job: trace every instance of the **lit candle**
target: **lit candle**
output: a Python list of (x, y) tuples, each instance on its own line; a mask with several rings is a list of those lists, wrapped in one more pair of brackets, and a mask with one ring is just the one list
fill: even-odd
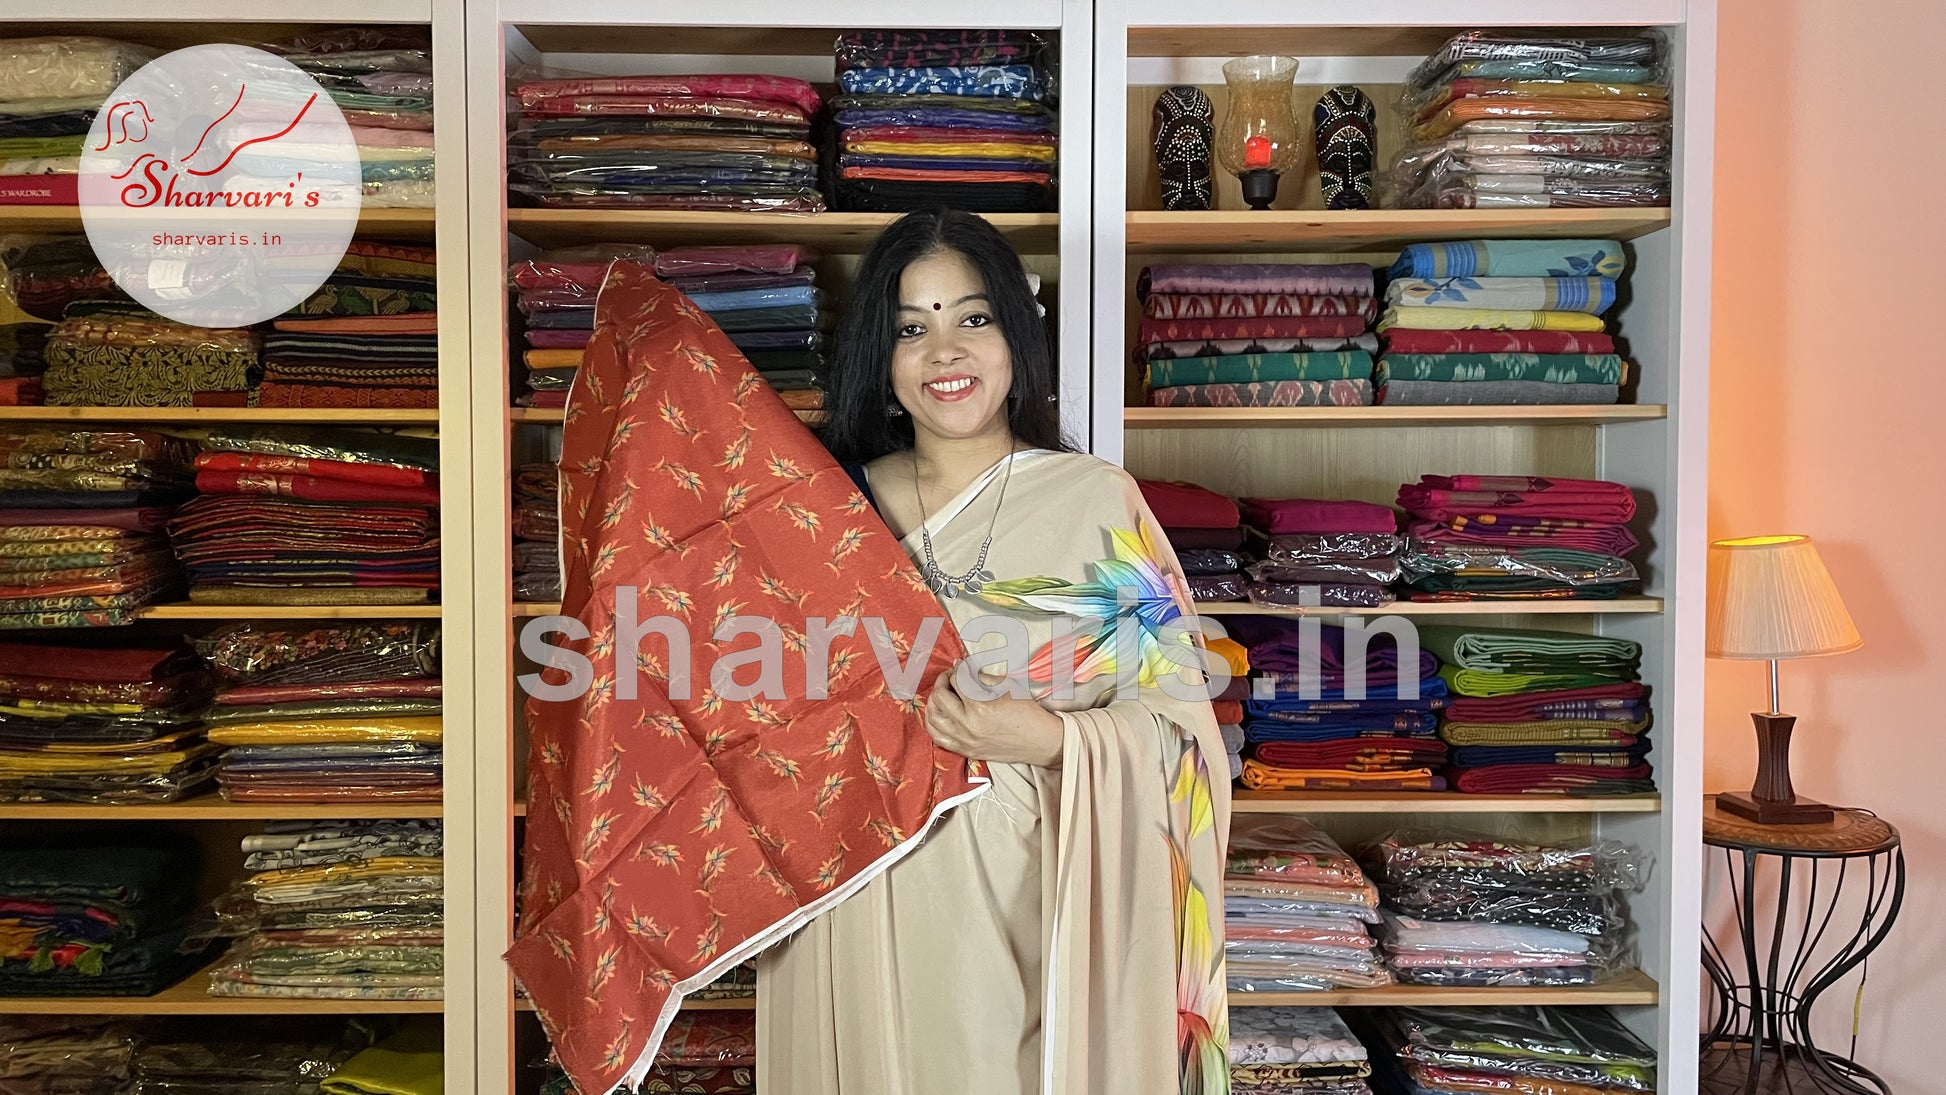
[(1245, 148), (1245, 169), (1267, 169), (1271, 167), (1272, 143), (1268, 137), (1261, 135), (1246, 137)]

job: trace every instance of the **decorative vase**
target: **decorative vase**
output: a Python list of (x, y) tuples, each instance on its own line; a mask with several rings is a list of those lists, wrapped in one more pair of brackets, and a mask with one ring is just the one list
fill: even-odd
[(1293, 85), (1299, 62), (1290, 57), (1250, 56), (1234, 59), (1222, 67), (1229, 94), (1224, 117), (1217, 134), (1217, 156), (1223, 167), (1238, 178), (1246, 201), (1253, 209), (1268, 210), (1276, 196), (1279, 177), (1296, 165), (1301, 149), (1293, 108)]

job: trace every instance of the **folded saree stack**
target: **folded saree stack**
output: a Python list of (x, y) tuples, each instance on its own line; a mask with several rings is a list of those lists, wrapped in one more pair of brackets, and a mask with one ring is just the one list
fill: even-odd
[(1225, 950), (1230, 991), (1276, 992), (1376, 987), (1392, 981), (1377, 953), (1370, 927), (1378, 921), (1379, 894), (1354, 859), (1326, 834), (1301, 818), (1282, 817), (1238, 825), (1232, 833), (1225, 878)]
[(1408, 140), (1390, 171), (1388, 204), (1403, 208), (1499, 208), (1665, 206), (1670, 202), (1670, 90), (1658, 38), (1536, 38), (1474, 30), (1453, 39), (1409, 74), (1400, 102)]
[(98, 111), (119, 85), (156, 55), (152, 49), (99, 37), (48, 36), (0, 39), (0, 204), (77, 205), (82, 145)]
[(1503, 598), (1614, 598), (1638, 584), (1638, 571), (1624, 555), (1639, 545), (1626, 526), (1637, 510), (1633, 490), (1616, 482), (1532, 476), (1430, 475), (1400, 488), (1397, 503), (1413, 517), (1411, 547), (1402, 561), (1412, 600), (1463, 601)]
[(142, 607), (180, 596), (184, 579), (162, 531), (175, 505), (189, 497), (190, 445), (180, 439), (148, 431), (47, 429), (26, 427), (0, 430), (0, 629), (113, 626), (130, 623)]
[(561, 597), (561, 573), (559, 553), (559, 471), (553, 463), (522, 464), (515, 472), (513, 483), (513, 598), (518, 601), (559, 601)]
[(805, 81), (760, 74), (654, 75), (526, 81), (516, 89), (520, 116), (508, 146), (508, 184), (514, 193), (542, 206), (817, 213), (827, 207), (818, 187), (817, 152), (810, 143), (811, 125), (821, 106), (820, 94)]
[(209, 676), (189, 649), (178, 644), (110, 646), (0, 643), (0, 801), (104, 803), (173, 801), (200, 792), (213, 778), (218, 748), (205, 741), (200, 714), (212, 691)]
[(1278, 607), (1318, 606), (1343, 607), (1378, 607), (1397, 599), (1388, 587), (1399, 579), (1405, 539), (1397, 535), (1397, 516), (1389, 507), (1356, 501), (1248, 498), (1241, 500), (1257, 560), (1249, 565), (1249, 599), (1255, 604)]
[(138, 841), (55, 843), (23, 841), (0, 852), (0, 997), (97, 996), (150, 996), (181, 980), (199, 965), (209, 947), (191, 929), (199, 855), (193, 842), (155, 835)]
[(1594, 983), (1633, 967), (1623, 890), (1638, 887), (1645, 871), (1636, 856), (1614, 841), (1591, 846), (1542, 845), (1456, 832), (1398, 831), (1382, 837), (1363, 853), (1385, 901), (1383, 937), (1387, 962), (1400, 982), (1448, 987), (1577, 985)]
[[(435, 200), (433, 74), (428, 32), (415, 28), (356, 28), (330, 30), (305, 35), (271, 47), (318, 82), (341, 110), (357, 145), (361, 168), (361, 203), (370, 207), (432, 208)], [(248, 151), (238, 161), (249, 175)]]
[(1244, 539), (1239, 508), (1234, 501), (1194, 483), (1137, 481), (1144, 498), (1174, 549), (1194, 600), (1211, 602), (1238, 601), (1245, 599), (1242, 547)]
[(1642, 647), (1633, 641), (1579, 633), (1428, 625), (1419, 628), (1420, 642), (1445, 662), (1442, 672), (1454, 696), (1446, 711), (1439, 735), (1452, 747), (1449, 779), (1456, 790), (1477, 793), (1531, 793), (1616, 794), (1654, 791), (1652, 766), (1648, 763), (1650, 715), (1644, 686), (1638, 682)]
[(287, 629), (240, 623), (198, 640), (198, 649), (223, 682), (206, 717), (209, 740), (229, 747), (216, 774), (224, 797), (236, 801), (319, 802), (436, 802), (441, 796), (442, 746), (439, 627), (432, 622), (372, 621)]
[(1369, 329), (1377, 314), (1373, 269), (1361, 263), (1330, 265), (1276, 264), (1158, 264), (1143, 269), (1135, 291), (1143, 309), (1135, 353), (1151, 406), (1242, 407), (1353, 406), (1372, 404), (1372, 355), (1378, 346)]
[(1381, 1091), (1431, 1095), (1470, 1095), (1481, 1092), (1517, 1092), (1553, 1095), (1601, 1095), (1656, 1092), (1656, 1054), (1621, 1023), (1607, 1008), (1591, 1006), (1519, 1006), (1388, 1009), (1357, 1017), (1356, 1029), (1372, 1048), (1375, 1086)]
[(852, 211), (897, 212), (943, 205), (980, 213), (1051, 211), (1057, 148), (1054, 86), (1048, 66), (1048, 44), (1035, 33), (993, 30), (853, 31), (839, 38), (834, 49), (840, 96), (834, 101), (836, 194), (841, 208)]
[(333, 274), (307, 299), (273, 323), (274, 330), (264, 340), (262, 381), (257, 392), (257, 406), (275, 407), (436, 408), (438, 376), (435, 251), (430, 247), (353, 239)]
[(657, 275), (678, 288), (723, 331), (793, 409), (814, 411), (823, 405), (817, 382), (829, 319), (823, 293), (816, 287), (816, 251), (798, 244), (687, 247), (656, 253), (643, 246), (599, 245), (554, 251), (514, 265), (509, 273), (524, 324), (527, 393), (517, 400), (525, 406), (563, 407), (592, 331), (595, 300), (610, 262), (620, 260), (654, 264)]
[(1230, 1090), (1238, 1095), (1371, 1095), (1368, 1079), (1372, 1070), (1367, 1049), (1336, 1010), (1322, 1006), (1234, 1009), (1230, 1019)]
[(1448, 405), (1604, 405), (1617, 403), (1630, 371), (1600, 317), (1614, 305), (1628, 261), (1620, 243), (1612, 240), (1478, 240), (1410, 245), (1391, 267), (1378, 329), (1384, 349), (1374, 374), (1378, 403), (1399, 406)]
[(443, 846), (441, 822), (435, 820), (269, 821), (263, 834), (242, 838), (246, 869), (253, 872), (219, 908), (231, 933), (240, 936), (225, 963), (212, 972), (209, 992), (212, 996), (380, 1000), (431, 1000), (443, 994)]
[(202, 440), (195, 481), (199, 495), (179, 509), (169, 525), (171, 542), (190, 579), (190, 601), (217, 604), (426, 604), (439, 583), (438, 441), (430, 438), (321, 427), (212, 429)]
[(361, 1050), (334, 1071), (318, 1085), (319, 1095), (441, 1095), (444, 1090), (444, 1040), (437, 1020), (417, 1019), (374, 1044)]
[(1246, 744), (1241, 780), (1250, 790), (1442, 790), (1446, 781), (1435, 772), (1446, 759), (1446, 746), (1436, 737), (1436, 711), (1445, 705), (1448, 689), (1437, 659), (1427, 649), (1402, 667), (1399, 648), (1389, 635), (1373, 635), (1361, 651), (1348, 642), (1346, 628), (1320, 625), (1315, 654), (1307, 655), (1303, 626), (1295, 619), (1239, 615), (1224, 620), (1232, 636), (1248, 648), (1252, 674), (1244, 724)]

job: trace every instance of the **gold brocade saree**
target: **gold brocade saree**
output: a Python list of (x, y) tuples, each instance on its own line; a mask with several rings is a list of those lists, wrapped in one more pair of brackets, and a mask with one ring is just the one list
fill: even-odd
[[(1144, 664), (1120, 690), (1100, 651), (1084, 656), (1071, 699), (1041, 701), (1062, 716), (1066, 737), (1059, 769), (990, 764), (991, 787), (942, 820), (915, 852), (760, 960), (759, 1043), (766, 1095), (1031, 1095), (1220, 1095), (1228, 1089), (1221, 876), (1230, 804), (1220, 734), (1207, 699), (1171, 696), (1163, 683), (1189, 697), (1200, 675), (1159, 661), (1155, 652), (1171, 640), (1150, 626), (1174, 617), (1192, 625), (1177, 562), (1130, 477), (1092, 456), (1033, 451), (1017, 453), (986, 566), (998, 579), (980, 594), (941, 601), (971, 652), (994, 650), (1001, 637), (981, 638), (981, 616), (1022, 622), (1038, 659), (1029, 666), (1045, 680), (1057, 611), (1087, 616), (1090, 599), (1132, 582), (1147, 589), (1122, 660)], [(927, 525), (940, 567), (951, 574), (972, 564), (992, 517), (1005, 460), (970, 485)], [(921, 534), (915, 529), (902, 545), (916, 557)]]

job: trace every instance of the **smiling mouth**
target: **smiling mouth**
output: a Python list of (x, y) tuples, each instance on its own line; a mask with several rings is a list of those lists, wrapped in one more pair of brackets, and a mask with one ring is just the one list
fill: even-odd
[(950, 400), (965, 397), (978, 382), (977, 378), (963, 374), (938, 378), (925, 384), (924, 388), (936, 398)]

